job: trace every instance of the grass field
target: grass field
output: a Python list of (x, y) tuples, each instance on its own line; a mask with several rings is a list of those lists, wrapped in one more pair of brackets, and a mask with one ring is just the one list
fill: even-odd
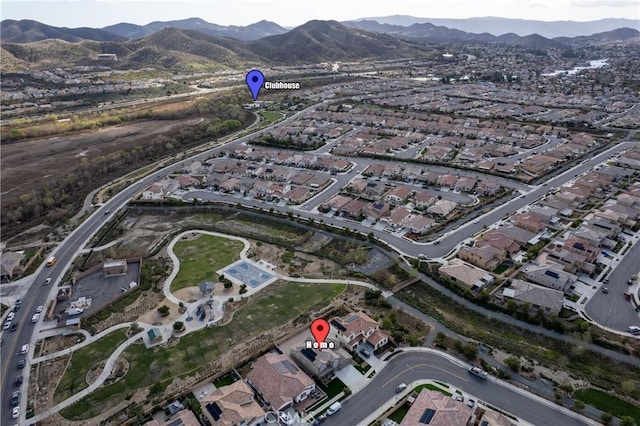
[(266, 126), (270, 125), (277, 121), (281, 120), (283, 118), (283, 114), (279, 112), (269, 111), (264, 111), (260, 112), (260, 116), (264, 117), (263, 125)]
[(640, 422), (640, 407), (637, 406), (601, 391), (594, 389), (581, 389), (574, 392), (573, 397), (580, 400), (586, 404), (591, 405), (602, 411), (607, 412), (612, 415), (620, 418), (625, 416), (629, 416), (635, 419), (637, 423)]
[(174, 251), (180, 261), (180, 269), (177, 275), (171, 284), (171, 291), (175, 291), (190, 286), (196, 286), (203, 281), (210, 281), (217, 282), (218, 275), (214, 272), (230, 264), (239, 258), (239, 254), (243, 247), (242, 242), (220, 237), (202, 234), (197, 238), (193, 240), (177, 242), (174, 247)]
[(99, 362), (107, 359), (114, 350), (122, 343), (126, 340), (126, 330), (122, 329), (113, 332), (91, 344), (73, 352), (71, 360), (61, 380), (58, 385), (54, 394), (54, 403), (58, 403), (68, 398), (74, 394), (88, 387), (85, 378), (88, 371)]
[(63, 417), (75, 420), (91, 418), (108, 408), (123, 400), (127, 394), (160, 381), (164, 382), (178, 376), (198, 371), (201, 367), (241, 341), (247, 340), (273, 328), (291, 321), (304, 312), (320, 304), (326, 304), (345, 290), (345, 284), (304, 284), (289, 282), (282, 284), (272, 284), (251, 298), (250, 302), (236, 312), (231, 323), (221, 327), (212, 327), (188, 334), (174, 347), (146, 349), (145, 345), (137, 344), (130, 347), (122, 354), (130, 363), (129, 371), (120, 381), (108, 386), (100, 388), (87, 397), (60, 412)]

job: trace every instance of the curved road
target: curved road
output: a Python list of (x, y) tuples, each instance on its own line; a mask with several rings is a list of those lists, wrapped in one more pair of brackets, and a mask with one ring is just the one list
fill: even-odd
[[(26, 385), (19, 388), (14, 386), (15, 376), (21, 373), (24, 377), (24, 384), (28, 383), (29, 375), (29, 364), (22, 371), (17, 368), (18, 359), (32, 359), (34, 349), (32, 344), (27, 358), (19, 353), (21, 346), (36, 340), (38, 336), (31, 336), (34, 332), (34, 325), (31, 321), (31, 317), (38, 305), (43, 305), (55, 296), (57, 285), (79, 251), (88, 244), (90, 240), (105, 223), (109, 219), (115, 217), (117, 211), (125, 206), (133, 196), (164, 176), (196, 160), (205, 160), (224, 147), (217, 147), (180, 161), (157, 171), (132, 184), (114, 196), (74, 230), (51, 254), (56, 257), (57, 263), (52, 267), (41, 266), (34, 275), (34, 283), (22, 299), (22, 308), (15, 314), (19, 324), (15, 332), (3, 332), (3, 342), (0, 348), (1, 393), (6, 400), (0, 401), (3, 408), (0, 415), (0, 425), (8, 425), (16, 422), (11, 417), (8, 398), (16, 390), (22, 390), (20, 424), (25, 420), (26, 400)], [(321, 105), (317, 103), (270, 127), (235, 140), (233, 144), (243, 143), (269, 129), (291, 121)], [(53, 278), (51, 284), (46, 287), (40, 286), (47, 277)]]
[(410, 383), (416, 380), (429, 379), (446, 382), (492, 405), (538, 426), (583, 426), (587, 424), (599, 424), (548, 401), (491, 377), (487, 380), (480, 379), (468, 373), (465, 367), (455, 364), (444, 356), (433, 352), (405, 352), (393, 357), (383, 369), (377, 373), (367, 386), (342, 403), (342, 409), (334, 415), (329, 417), (323, 425), (334, 426), (366, 424), (362, 423), (370, 414), (390, 400), (396, 398), (395, 387), (401, 383)]
[[(3, 333), (4, 341), (0, 349), (1, 369), (1, 395), (10, 395), (16, 389), (13, 384), (15, 375), (19, 373), (16, 366), (18, 358), (24, 357), (18, 353), (21, 346), (32, 341), (34, 328), (30, 318), (36, 306), (45, 304), (47, 300), (54, 296), (59, 282), (80, 249), (84, 247), (107, 220), (113, 218), (118, 210), (124, 207), (132, 197), (160, 178), (194, 161), (204, 160), (230, 146), (244, 143), (270, 129), (294, 120), (322, 104), (313, 105), (274, 125), (238, 139), (228, 144), (214, 148), (178, 162), (157, 171), (132, 184), (114, 196), (74, 230), (52, 253), (57, 259), (57, 264), (49, 269), (43, 264), (34, 275), (35, 283), (23, 298), (22, 309), (15, 315), (19, 323), (17, 332)], [(484, 225), (491, 225), (510, 213), (543, 196), (548, 188), (540, 186), (528, 193), (481, 217), (477, 223), (468, 223), (463, 226), (464, 231), (451, 233), (443, 238), (441, 245), (417, 244), (374, 229), (374, 234), (380, 239), (388, 242), (400, 252), (413, 256), (424, 253), (428, 257), (440, 257), (448, 253), (458, 244), (474, 234), (482, 230)], [(549, 189), (569, 181), (577, 174), (584, 172), (610, 156), (632, 145), (630, 142), (623, 142), (549, 181)], [(373, 230), (351, 222), (340, 221), (339, 226), (349, 227), (367, 233)], [(13, 421), (9, 410), (3, 410), (0, 419), (0, 424), (9, 424)], [(27, 398), (23, 397), (21, 403), (21, 419), (24, 419)], [(43, 288), (40, 284), (48, 277), (52, 278), (52, 285)], [(317, 219), (318, 215), (300, 211), (300, 215)], [(28, 366), (23, 370), (24, 380), (28, 384)], [(334, 218), (321, 216), (325, 222), (335, 222)], [(246, 202), (264, 208), (266, 204)], [(33, 354), (33, 344), (28, 355), (29, 360)]]

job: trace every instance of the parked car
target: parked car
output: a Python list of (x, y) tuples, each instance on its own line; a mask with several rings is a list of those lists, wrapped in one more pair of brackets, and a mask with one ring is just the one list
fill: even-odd
[(294, 422), (293, 421), (288, 413), (284, 412), (280, 412), (279, 415), (279, 420), (285, 425), (290, 425)]
[(35, 313), (32, 317), (32, 323), (36, 323), (39, 319), (40, 318), (40, 314), (39, 313)]
[(363, 348), (359, 350), (360, 354), (366, 358), (369, 358), (371, 355), (368, 351)]
[(29, 344), (26, 344), (22, 346), (21, 350), (21, 354), (23, 354), (23, 355), (28, 353), (29, 349)]
[(312, 426), (316, 426), (324, 422), (327, 418), (327, 416), (323, 414), (322, 414), (316, 418), (315, 419), (312, 424)]
[(22, 375), (18, 375), (15, 380), (15, 384), (16, 386), (20, 386), (21, 385), (23, 381), (23, 377)]
[(470, 406), (468, 407), (473, 408), (475, 405), (475, 401), (473, 399), (469, 399), (467, 402), (467, 406)]
[(608, 289), (607, 287), (603, 287), (602, 289), (602, 293), (606, 294), (608, 293)]
[(15, 313), (14, 312), (10, 312), (7, 317), (6, 320), (10, 322), (13, 321), (14, 317), (15, 317)]
[(19, 405), (20, 401), (20, 391), (14, 391), (11, 398), (11, 404), (12, 406), (16, 406)]
[(44, 306), (40, 305), (36, 308), (36, 313), (41, 313), (43, 311), (43, 307)]
[(402, 392), (403, 391), (407, 388), (407, 385), (404, 383), (402, 383), (396, 387), (395, 392), (398, 393)]
[(18, 365), (18, 369), (23, 369), (25, 365), (25, 361), (24, 359), (20, 359), (18, 362), (17, 367)]
[(17, 406), (13, 408), (12, 413), (12, 417), (13, 419), (17, 419), (20, 415), (20, 408), (21, 407)]
[(12, 332), (17, 330), (17, 327), (19, 323), (18, 321), (15, 321), (11, 323), (11, 325), (10, 329)]
[(640, 327), (636, 326), (629, 326), (628, 328), (628, 332), (635, 335), (640, 334)]
[(3, 330), (6, 330), (10, 328), (11, 326), (11, 321), (6, 321), (3, 326)]
[(342, 407), (340, 402), (334, 402), (328, 409), (326, 413), (328, 417), (329, 416), (333, 415), (341, 409)]

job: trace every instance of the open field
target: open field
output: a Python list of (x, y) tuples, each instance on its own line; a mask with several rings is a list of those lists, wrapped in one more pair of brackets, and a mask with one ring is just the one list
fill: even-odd
[(54, 394), (54, 403), (58, 403), (87, 387), (86, 376), (91, 367), (102, 361), (106, 360), (113, 351), (122, 343), (126, 340), (126, 330), (117, 330), (91, 344), (73, 352), (70, 362), (65, 371), (63, 376), (58, 385)]
[(157, 382), (165, 383), (178, 376), (194, 373), (208, 362), (215, 359), (238, 343), (246, 341), (275, 327), (289, 323), (303, 313), (308, 312), (315, 307), (326, 304), (344, 291), (346, 285), (336, 284), (304, 284), (290, 282), (281, 284), (273, 284), (251, 297), (248, 303), (235, 312), (232, 322), (224, 326), (207, 328), (182, 337), (176, 345), (169, 348), (157, 347), (149, 349), (140, 344), (134, 344), (121, 355), (129, 362), (128, 372), (121, 380), (111, 385), (100, 388), (77, 403), (61, 411), (60, 414), (67, 419), (88, 419), (124, 400), (126, 395)]
[(214, 272), (224, 267), (239, 259), (239, 254), (243, 247), (243, 243), (239, 241), (215, 236), (201, 234), (193, 239), (178, 241), (175, 246), (174, 250), (180, 261), (180, 269), (177, 275), (171, 284), (171, 290), (174, 291), (187, 287), (196, 286), (203, 281), (207, 281), (218, 282), (218, 275)]
[(131, 149), (148, 139), (181, 125), (191, 125), (199, 119), (190, 118), (181, 120), (160, 122), (155, 120), (128, 123), (103, 129), (56, 137), (50, 137), (20, 141), (2, 146), (2, 156), (0, 160), (1, 176), (3, 183), (3, 200), (18, 199), (20, 195), (30, 192), (34, 186), (61, 179), (75, 168), (77, 164), (87, 161), (92, 158), (121, 150)]

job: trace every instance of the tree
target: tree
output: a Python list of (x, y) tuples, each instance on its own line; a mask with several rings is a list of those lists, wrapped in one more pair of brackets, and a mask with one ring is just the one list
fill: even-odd
[(477, 358), (478, 354), (478, 348), (476, 343), (472, 342), (467, 342), (464, 346), (462, 351), (464, 356), (469, 360), (474, 360)]
[(635, 384), (633, 380), (631, 379), (627, 379), (622, 382), (621, 387), (621, 391), (623, 395), (628, 396), (632, 396), (632, 395), (635, 391)]
[(606, 412), (603, 412), (600, 418), (602, 422), (605, 426), (609, 426), (612, 424), (613, 416), (610, 414)]
[(170, 308), (168, 306), (164, 305), (159, 308), (158, 308), (157, 312), (163, 317), (164, 317), (168, 316), (170, 312)]
[(520, 371), (521, 367), (520, 359), (514, 356), (510, 356), (505, 359), (504, 362), (508, 367), (516, 373)]
[(628, 416), (625, 416), (621, 418), (619, 424), (621, 426), (636, 426), (636, 422), (635, 421), (632, 417)]
[(224, 284), (224, 288), (228, 290), (228, 289), (232, 288), (233, 284), (230, 280), (226, 279), (225, 278)]
[(181, 321), (176, 321), (173, 325), (173, 327), (174, 331), (178, 332), (184, 329), (184, 323)]
[(581, 412), (585, 407), (585, 403), (578, 399), (577, 398), (574, 402), (573, 406), (576, 411)]

